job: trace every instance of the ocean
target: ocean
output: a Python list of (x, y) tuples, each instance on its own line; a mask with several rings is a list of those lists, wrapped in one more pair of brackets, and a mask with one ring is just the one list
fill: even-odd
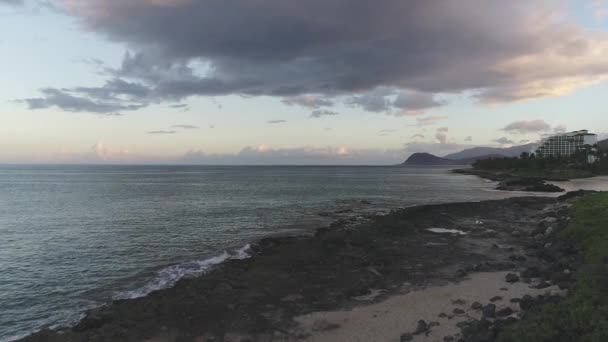
[(116, 299), (144, 296), (152, 291), (171, 286), (182, 277), (199, 276), (228, 258), (247, 258), (247, 245), (262, 237), (275, 234), (311, 233), (314, 228), (325, 226), (341, 214), (360, 215), (420, 204), (499, 199), (516, 194), (492, 190), (495, 184), (473, 176), (452, 174), (445, 168), (314, 166), (15, 166), (5, 165), (0, 168), (0, 341), (10, 341), (44, 327), (68, 326), (77, 323), (84, 311)]

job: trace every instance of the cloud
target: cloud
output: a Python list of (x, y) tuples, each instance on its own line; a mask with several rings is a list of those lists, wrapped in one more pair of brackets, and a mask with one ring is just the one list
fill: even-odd
[(300, 95), (298, 96), (294, 96), (285, 98), (281, 101), (284, 103), (291, 106), (295, 105), (304, 107), (312, 109), (317, 109), (323, 107), (329, 107), (335, 104), (329, 99), (323, 96), (307, 95)]
[(394, 94), (394, 90), (384, 87), (380, 87), (373, 90), (360, 95), (353, 96), (346, 100), (346, 104), (356, 107), (360, 107), (366, 111), (375, 112), (387, 112), (392, 108), (391, 101), (386, 97)]
[(411, 139), (424, 139), (425, 137), (424, 135), (420, 134), (416, 134), (412, 136)]
[(98, 100), (93, 100), (88, 97), (75, 96), (66, 91), (50, 88), (40, 90), (45, 97), (39, 98), (30, 98), (17, 101), (22, 102), (27, 104), (29, 108), (35, 110), (56, 107), (69, 112), (88, 112), (93, 113), (115, 115), (121, 111), (130, 111), (139, 109), (145, 107), (145, 104), (136, 104), (123, 101), (119, 101), (101, 96), (96, 99)]
[(425, 152), (440, 156), (448, 154), (462, 151), (464, 149), (474, 147), (471, 145), (454, 143), (454, 142), (439, 143), (433, 142), (416, 141), (412, 141), (405, 144), (405, 151), (409, 153)]
[[(608, 79), (608, 37), (602, 32), (588, 31), (574, 21), (568, 21), (555, 1), (544, 2), (517, 0), (508, 1), (450, 0), (425, 1), (377, 0), (371, 6), (369, 0), (267, 0), (245, 1), (135, 0), (118, 1), (96, 0), (58, 0), (65, 12), (78, 18), (84, 28), (98, 33), (113, 41), (125, 43), (130, 49), (119, 68), (110, 70), (111, 80), (129, 83), (112, 93), (113, 101), (135, 101), (141, 104), (180, 100), (192, 96), (218, 96), (235, 94), (245, 96), (271, 96), (283, 99), (285, 103), (302, 105), (315, 109), (332, 104), (337, 97), (349, 98), (348, 103), (373, 112), (385, 112), (392, 108), (401, 108), (406, 113), (415, 113), (444, 104), (435, 99), (437, 94), (460, 94), (469, 90), (481, 101), (491, 103), (516, 101), (548, 96), (561, 96)], [(97, 102), (112, 88), (111, 84), (89, 89), (70, 88), (74, 95)], [(393, 94), (408, 94), (395, 100), (373, 94), (379, 90), (390, 89)], [(39, 102), (45, 103), (48, 93)]]
[(174, 125), (170, 127), (172, 128), (189, 129), (199, 129), (200, 127), (192, 125), (182, 124), (180, 125)]
[(75, 159), (79, 159), (81, 158), (89, 162), (100, 162), (105, 163), (124, 162), (129, 160), (133, 158), (128, 149), (123, 149), (111, 147), (101, 142), (99, 142), (91, 147), (91, 153), (80, 156)]
[(379, 136), (386, 136), (396, 132), (398, 132), (398, 130), (396, 129), (382, 129), (384, 130), (380, 130), (377, 134)]
[(442, 128), (438, 128), (437, 131), (440, 132), (448, 132), (449, 130), (449, 128), (447, 127), (440, 127)]
[(437, 101), (433, 94), (424, 93), (409, 91), (401, 91), (391, 105), (394, 107), (401, 110), (400, 115), (422, 115), (426, 110), (446, 105), (448, 103), (444, 101)]
[(509, 139), (505, 137), (500, 137), (502, 138), (495, 139), (494, 142), (496, 142), (502, 145), (511, 145), (515, 144), (515, 141)]
[(506, 132), (511, 133), (523, 134), (544, 132), (548, 131), (552, 128), (549, 124), (542, 120), (534, 120), (530, 121), (516, 121), (508, 125), (501, 129)]
[(284, 120), (270, 120), (266, 122), (269, 124), (276, 124), (285, 123), (288, 121)]
[(22, 5), (24, 4), (24, 0), (0, 0), (0, 5)]
[(526, 144), (530, 142), (530, 140), (526, 139), (522, 139), (524, 140), (520, 140), (519, 143), (522, 144)]
[(553, 129), (554, 133), (565, 133), (567, 131), (567, 127), (564, 125), (556, 125)]
[(466, 142), (472, 142), (473, 140), (472, 136), (468, 136), (463, 140)]
[(324, 116), (332, 116), (339, 115), (339, 113), (334, 111), (326, 110), (316, 110), (311, 113), (311, 118), (320, 118)]
[(419, 127), (435, 125), (436, 124), (440, 121), (447, 119), (447, 116), (426, 116), (428, 117), (416, 118), (417, 122), (415, 126)]
[(440, 144), (446, 144), (447, 142), (447, 134), (443, 133), (439, 131), (435, 133), (435, 136), (436, 142)]
[(208, 154), (201, 150), (192, 150), (186, 153), (180, 161), (181, 163), (192, 164), (256, 165), (338, 165), (388, 165), (401, 163), (404, 159), (406, 154), (403, 149), (352, 149), (342, 146), (312, 147), (276, 148), (266, 145), (260, 145), (255, 147), (245, 147), (240, 152), (233, 154)]
[(161, 135), (176, 134), (177, 132), (178, 131), (170, 130), (158, 130), (154, 131), (150, 131), (146, 133), (156, 135)]

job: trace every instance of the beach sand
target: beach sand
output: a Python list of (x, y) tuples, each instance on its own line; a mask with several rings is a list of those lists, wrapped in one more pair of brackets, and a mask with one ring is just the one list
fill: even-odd
[[(509, 283), (504, 280), (508, 272), (474, 273), (466, 279), (456, 283), (409, 291), (405, 289), (405, 293), (392, 296), (381, 302), (357, 307), (347, 311), (339, 311), (317, 312), (295, 318), (300, 325), (301, 333), (308, 336), (303, 340), (313, 342), (368, 342), (399, 341), (403, 333), (412, 333), (413, 341), (443, 341), (444, 337), (460, 334), (460, 329), (456, 324), (472, 319), (480, 319), (483, 312), (471, 308), (472, 303), (489, 303), (490, 299), (500, 294), (501, 299), (494, 302), (497, 311), (504, 308), (509, 307), (514, 311), (513, 315), (517, 316), (520, 310), (518, 303), (510, 303), (511, 299), (520, 298), (526, 295), (536, 296), (560, 291), (556, 285), (543, 289), (536, 289), (523, 282)], [(420, 319), (428, 323), (436, 321), (439, 325), (431, 327), (428, 334), (413, 334)], [(462, 309), (464, 313), (454, 314), (454, 309)], [(443, 312), (449, 317), (439, 317)]]

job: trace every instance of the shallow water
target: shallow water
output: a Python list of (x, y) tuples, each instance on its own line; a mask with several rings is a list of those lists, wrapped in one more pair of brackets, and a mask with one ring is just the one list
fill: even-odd
[(364, 167), (205, 167), (183, 166), (0, 166), (0, 309), (0, 341), (6, 341), (46, 326), (68, 325), (77, 322), (84, 310), (103, 304), (114, 298), (136, 297), (173, 284), (181, 277), (199, 275), (226, 259), (247, 257), (244, 245), (262, 236), (307, 230), (328, 224), (332, 216), (318, 214), (354, 208), (362, 213), (420, 204), (495, 199), (518, 195), (492, 190), (495, 184), (473, 176), (452, 174), (443, 168)]

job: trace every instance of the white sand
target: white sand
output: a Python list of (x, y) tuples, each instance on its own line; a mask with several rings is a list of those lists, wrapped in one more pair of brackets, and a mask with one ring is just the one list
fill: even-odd
[[(399, 341), (402, 333), (414, 333), (418, 320), (424, 320), (428, 323), (434, 321), (441, 325), (432, 327), (429, 336), (421, 335), (414, 336), (414, 341), (443, 341), (444, 336), (460, 333), (456, 323), (472, 318), (479, 319), (482, 313), (471, 308), (471, 304), (476, 301), (486, 306), (491, 298), (498, 295), (504, 299), (494, 302), (498, 310), (509, 305), (515, 312), (519, 311), (518, 304), (510, 303), (511, 298), (520, 298), (527, 294), (534, 296), (551, 291), (557, 291), (556, 286), (540, 290), (530, 288), (530, 284), (519, 282), (510, 284), (505, 281), (505, 276), (508, 272), (474, 273), (470, 278), (459, 283), (431, 287), (393, 296), (381, 302), (357, 307), (349, 311), (319, 312), (297, 317), (296, 321), (301, 325), (302, 333), (310, 335), (305, 341), (346, 342)], [(462, 308), (466, 314), (453, 315), (454, 308)], [(438, 318), (439, 313), (445, 313), (454, 318)], [(453, 304), (457, 300), (464, 300), (465, 304)], [(507, 287), (508, 291), (500, 290)]]

